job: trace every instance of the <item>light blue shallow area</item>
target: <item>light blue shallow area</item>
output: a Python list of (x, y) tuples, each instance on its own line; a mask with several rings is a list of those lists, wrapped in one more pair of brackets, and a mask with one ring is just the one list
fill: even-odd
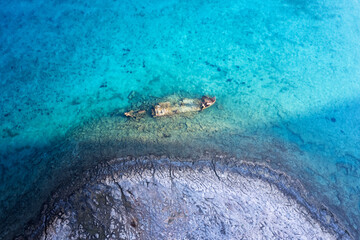
[[(214, 143), (227, 153), (243, 159), (258, 159), (265, 162), (269, 159), (282, 159), (272, 164), (307, 185), (311, 194), (334, 211), (355, 236), (360, 236), (360, 88), (360, 2), (353, 0), (325, 1), (319, 0), (273, 0), (269, 1), (201, 0), (190, 1), (162, 0), (118, 1), (114, 0), (82, 1), (78, 0), (48, 1), (4, 1), (0, 1), (0, 110), (0, 184), (1, 208), (16, 211), (12, 203), (20, 196), (36, 188), (33, 183), (41, 178), (38, 163), (27, 161), (27, 157), (64, 139), (70, 139), (69, 130), (82, 126), (92, 119), (101, 119), (117, 109), (129, 109), (131, 102), (130, 92), (135, 93), (145, 101), (152, 97), (159, 98), (174, 94), (199, 97), (203, 94), (216, 95), (218, 108), (209, 109), (208, 115), (202, 115), (218, 129), (213, 133)], [(120, 124), (126, 120), (119, 116)]]

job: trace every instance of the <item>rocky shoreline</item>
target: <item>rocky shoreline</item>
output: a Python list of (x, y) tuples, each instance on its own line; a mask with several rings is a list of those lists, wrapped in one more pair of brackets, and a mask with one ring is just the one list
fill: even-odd
[(29, 225), (24, 235), (18, 237), (18, 239), (164, 239), (172, 238), (180, 239), (200, 239), (205, 237), (211, 239), (234, 238), (244, 238), (251, 239), (261, 235), (276, 238), (349, 239), (354, 239), (351, 235), (327, 208), (306, 197), (308, 195), (299, 182), (293, 180), (285, 174), (273, 170), (265, 165), (246, 162), (220, 156), (211, 160), (207, 159), (191, 160), (149, 156), (140, 158), (118, 158), (99, 165), (55, 192), (45, 205), (38, 221)]

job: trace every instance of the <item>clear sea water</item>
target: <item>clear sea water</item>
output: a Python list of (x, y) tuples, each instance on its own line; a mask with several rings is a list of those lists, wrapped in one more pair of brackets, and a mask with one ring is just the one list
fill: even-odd
[[(15, 231), (38, 213), (42, 204), (56, 188), (84, 170), (104, 160), (122, 156), (163, 155), (175, 157), (199, 157), (203, 154), (224, 154), (249, 161), (265, 163), (300, 181), (307, 190), (308, 198), (315, 199), (333, 212), (355, 237), (360, 237), (360, 74), (360, 2), (356, 0), (323, 1), (319, 0), (227, 0), (196, 0), (190, 1), (168, 0), (95, 0), (90, 2), (77, 0), (48, 1), (36, 0), (1, 0), (0, 5), (0, 154), (0, 227), (5, 233)], [(166, 96), (200, 97), (204, 94), (217, 97), (216, 105), (198, 114), (161, 119), (154, 119), (148, 116), (138, 121), (130, 121), (122, 115), (124, 111), (150, 106)]]

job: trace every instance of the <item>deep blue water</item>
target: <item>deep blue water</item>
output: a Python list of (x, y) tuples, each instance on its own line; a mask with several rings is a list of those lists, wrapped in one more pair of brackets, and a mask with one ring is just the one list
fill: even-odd
[[(72, 176), (97, 163), (116, 156), (152, 154), (178, 156), (197, 156), (201, 152), (221, 152), (249, 161), (264, 162), (301, 181), (308, 190), (308, 197), (316, 199), (331, 209), (355, 236), (359, 236), (360, 214), (360, 67), (360, 3), (354, 0), (324, 1), (299, 0), (243, 1), (182, 1), (170, 0), (144, 1), (40, 1), (4, 1), (0, 1), (0, 84), (1, 88), (0, 133), (0, 221), (5, 232), (17, 224), (22, 224), (38, 213), (40, 206), (57, 186), (68, 181)], [(139, 122), (129, 121), (122, 116), (123, 111), (149, 106), (161, 98), (171, 95), (183, 97), (200, 97), (204, 94), (217, 96), (217, 105), (197, 115), (159, 120), (148, 117)]]

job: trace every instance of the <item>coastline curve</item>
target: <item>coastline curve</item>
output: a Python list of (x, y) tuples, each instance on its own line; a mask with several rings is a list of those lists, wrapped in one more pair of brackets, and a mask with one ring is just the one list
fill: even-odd
[(29, 226), (24, 237), (38, 239), (166, 239), (171, 238), (180, 239), (200, 239), (205, 237), (210, 239), (241, 238), (253, 239), (259, 236), (272, 236), (276, 238), (309, 237), (317, 239), (352, 239), (350, 233), (344, 229), (335, 216), (325, 206), (317, 206), (305, 198), (306, 193), (299, 182), (293, 180), (285, 174), (274, 170), (265, 165), (227, 159), (220, 160), (202, 159), (195, 161), (183, 159), (171, 159), (164, 157), (158, 158), (150, 156), (134, 159), (130, 157), (114, 159), (87, 171), (81, 179), (57, 191), (43, 208), (41, 217), (37, 224)]

